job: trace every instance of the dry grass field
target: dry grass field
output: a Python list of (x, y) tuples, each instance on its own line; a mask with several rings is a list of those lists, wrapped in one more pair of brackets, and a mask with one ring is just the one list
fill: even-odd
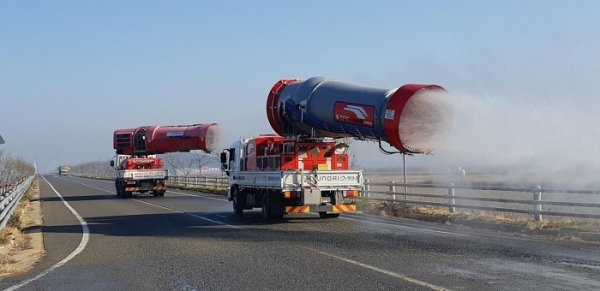
[[(443, 204), (448, 203), (448, 197), (417, 197), (404, 194), (403, 173), (375, 173), (366, 171), (364, 176), (369, 182), (387, 184), (380, 186), (370, 186), (370, 190), (385, 192), (388, 194), (371, 194), (372, 198), (390, 199), (390, 182), (395, 180), (396, 202), (359, 199), (347, 200), (346, 203), (357, 204), (360, 211), (377, 215), (410, 218), (448, 224), (449, 223), (458, 224), (466, 222), (483, 222), (516, 227), (520, 232), (537, 233), (546, 231), (559, 232), (568, 232), (572, 231), (600, 233), (600, 219), (586, 219), (544, 215), (542, 221), (535, 221), (533, 215), (498, 211), (487, 211), (456, 207), (456, 211), (451, 213), (448, 208), (406, 202), (431, 202)], [(448, 189), (452, 183), (456, 186), (454, 192), (455, 196), (518, 200), (524, 203), (518, 203), (483, 201), (476, 201), (456, 198), (454, 203), (465, 205), (524, 210), (533, 210), (533, 193), (529, 190), (538, 185), (544, 188), (589, 189), (600, 189), (600, 183), (583, 177), (577, 173), (569, 174), (540, 175), (474, 174), (461, 175), (455, 174), (421, 174), (407, 173), (407, 181), (410, 185), (406, 189), (406, 194), (448, 195)], [(600, 204), (600, 194), (578, 194), (542, 192), (542, 201), (552, 201)], [(587, 207), (544, 205), (542, 211), (568, 212), (600, 215), (600, 207)], [(226, 195), (226, 188), (210, 186), (174, 185), (174, 181), (170, 181), (170, 189), (192, 190)], [(460, 186), (483, 187), (521, 187), (522, 191), (511, 191), (468, 189), (459, 189)], [(436, 188), (415, 186), (414, 184), (443, 185)]]
[[(533, 215), (498, 211), (483, 211), (457, 207), (455, 212), (451, 213), (448, 207), (444, 207), (421, 205), (409, 202), (423, 202), (448, 203), (448, 197), (416, 197), (409, 194), (448, 195), (451, 183), (457, 186), (454, 190), (454, 196), (518, 200), (526, 203), (517, 203), (486, 201), (476, 201), (464, 199), (455, 199), (456, 204), (487, 207), (526, 210), (533, 210), (532, 202), (534, 195), (529, 190), (538, 185), (544, 188), (579, 189), (600, 189), (595, 183), (580, 183), (576, 176), (570, 177), (565, 175), (549, 176), (526, 176), (490, 175), (478, 174), (474, 175), (430, 174), (407, 174), (408, 187), (402, 186), (404, 179), (402, 173), (386, 173), (372, 174), (366, 173), (365, 178), (371, 183), (387, 183), (387, 185), (370, 185), (370, 190), (381, 191), (390, 193), (391, 180), (396, 182), (395, 188), (397, 203), (370, 200), (358, 202), (363, 211), (381, 215), (396, 216), (428, 220), (443, 223), (450, 223), (460, 221), (480, 221), (517, 226), (525, 232), (536, 232), (541, 230), (585, 231), (600, 232), (600, 219), (573, 218), (558, 216), (543, 216), (543, 221), (535, 221)], [(600, 204), (600, 194), (553, 193), (547, 192), (542, 192), (542, 201), (552, 201)], [(543, 205), (543, 211), (582, 213), (600, 215), (600, 208), (596, 207), (563, 206), (559, 205)], [(516, 188), (523, 188), (523, 191), (512, 191), (469, 189), (460, 189), (460, 186), (503, 188), (509, 187)], [(448, 188), (434, 188), (413, 186), (409, 184), (424, 184), (447, 185)], [(389, 194), (373, 194), (369, 195), (374, 198), (390, 198)]]
[(38, 198), (39, 197), (38, 180), (35, 178), (30, 187), (17, 206), (5, 228), (0, 233), (0, 277), (21, 273), (27, 270), (44, 255), (42, 237), (41, 233), (28, 234), (26, 230), (42, 226), (42, 218)]

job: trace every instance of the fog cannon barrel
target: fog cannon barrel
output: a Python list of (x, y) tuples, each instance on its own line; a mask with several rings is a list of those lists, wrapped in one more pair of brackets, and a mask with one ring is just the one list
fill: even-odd
[(115, 130), (114, 135), (114, 147), (118, 154), (140, 155), (157, 154), (162, 154), (172, 152), (185, 152), (193, 150), (202, 150), (206, 152), (213, 152), (218, 147), (220, 133), (218, 124), (214, 123), (199, 124), (178, 126), (163, 126), (159, 125), (153, 126), (146, 126), (137, 128), (121, 129)]
[(266, 110), (269, 122), (276, 133), (286, 136), (334, 137), (355, 137), (361, 139), (385, 141), (403, 153), (430, 153), (444, 140), (451, 128), (453, 117), (453, 108), (444, 88), (437, 85), (409, 84), (394, 89), (382, 89), (363, 87), (345, 83), (336, 80), (319, 77), (314, 77), (306, 80), (290, 79), (282, 79), (273, 86), (267, 98)]

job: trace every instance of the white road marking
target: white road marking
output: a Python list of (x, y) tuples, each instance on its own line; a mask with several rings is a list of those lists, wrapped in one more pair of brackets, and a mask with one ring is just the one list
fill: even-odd
[[(217, 224), (227, 226), (233, 228), (242, 230), (246, 230), (244, 228), (232, 225), (222, 222), (205, 217), (193, 214), (172, 208), (155, 204), (150, 203), (145, 201), (134, 199), (131, 200), (137, 202), (142, 203), (159, 208), (165, 209), (171, 211), (184, 214), (203, 220), (211, 222)], [(103, 191), (108, 193), (112, 193), (112, 191), (110, 191), (96, 187), (88, 185), (84, 183), (80, 182), (75, 182), (85, 186), (91, 188)], [(185, 194), (190, 196), (199, 197), (197, 195)], [(207, 197), (203, 197), (199, 196), (202, 198), (206, 198)], [(212, 198), (213, 199), (217, 200), (218, 199)]]
[(70, 205), (54, 187), (42, 176), (42, 177), (60, 199), (79, 221), (82, 227), (82, 238), (80, 243), (78, 247), (70, 254), (65, 258), (48, 269), (39, 274), (35, 277), (24, 281), (5, 290), (6, 291), (10, 291), (15, 290), (28, 284), (46, 275), (56, 269), (60, 267), (72, 259), (84, 250), (88, 243), (90, 234), (88, 226), (86, 221), (79, 215), (75, 209), (70, 206)]
[[(213, 200), (220, 201), (228, 201), (226, 197), (224, 198), (218, 198), (206, 196), (205, 195), (191, 194), (183, 192), (171, 190), (167, 190), (167, 193), (172, 193), (186, 196), (197, 197)], [(112, 193), (112, 192), (102, 189), (85, 184), (81, 182), (73, 181), (72, 181), (86, 186), (92, 188), (102, 190), (107, 192)], [(98, 180), (99, 181), (109, 182), (110, 181)], [(84, 178), (80, 178), (78, 179), (82, 179)]]
[(186, 196), (199, 197), (212, 200), (223, 201), (227, 201), (227, 198), (218, 198), (210, 197), (202, 195), (191, 194), (177, 191), (169, 190), (166, 191), (172, 193), (173, 193)]
[(459, 233), (449, 232), (437, 230), (422, 228), (420, 228), (416, 226), (408, 226), (395, 224), (391, 223), (375, 221), (370, 221), (366, 219), (359, 219), (340, 216), (341, 219), (351, 220), (354, 221), (365, 222), (383, 224), (388, 226), (392, 226), (401, 228), (405, 228), (413, 230), (417, 230), (436, 233), (453, 235), (460, 236), (476, 237), (480, 237), (479, 235), (475, 235)]
[[(425, 232), (430, 232), (450, 235), (472, 237), (481, 237), (483, 236), (473, 234), (469, 234), (450, 232), (430, 229), (422, 228), (415, 226), (410, 226), (400, 225), (391, 223), (376, 221), (370, 221), (366, 219), (354, 218), (340, 216), (341, 219), (343, 219), (361, 222), (367, 222), (381, 224), (396, 227), (422, 231)], [(197, 197), (207, 199), (222, 201), (227, 201), (226, 198), (224, 199), (209, 197), (201, 195), (195, 195), (177, 191), (168, 190), (167, 192), (188, 196)], [(88, 187), (100, 190), (111, 193), (113, 192), (99, 188), (95, 187), (79, 182), (73, 181), (79, 183)], [(317, 213), (308, 213), (312, 215), (317, 215)], [(244, 217), (249, 217), (248, 215)]]
[(303, 248), (325, 255), (348, 263), (365, 268), (381, 273), (415, 284), (420, 286), (427, 287), (433, 290), (440, 291), (450, 291), (450, 289), (439, 286), (422, 281), (412, 278), (402, 274), (386, 270), (373, 266), (369, 265), (353, 260), (342, 257), (307, 247), (303, 247)]
[(73, 181), (72, 182), (78, 183), (87, 187), (92, 188), (94, 189), (103, 191), (108, 193), (112, 193), (115, 194), (111, 191), (110, 191), (100, 188), (89, 185), (81, 182)]
[(159, 208), (165, 209), (171, 211), (184, 214), (200, 219), (211, 222), (217, 224), (227, 226), (233, 228), (242, 230), (246, 230), (244, 228), (232, 225), (222, 222), (205, 217), (193, 214), (164, 206), (154, 204), (146, 202), (147, 201), (137, 200), (133, 200), (142, 203)]

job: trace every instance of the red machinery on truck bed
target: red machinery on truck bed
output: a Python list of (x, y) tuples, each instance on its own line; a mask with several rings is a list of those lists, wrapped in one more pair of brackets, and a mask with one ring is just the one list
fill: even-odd
[(281, 80), (274, 85), (268, 96), (266, 109), (269, 122), (277, 134), (245, 138), (235, 142), (221, 154), (221, 163), (229, 178), (228, 200), (233, 201), (234, 212), (239, 215), (245, 210), (260, 206), (264, 220), (282, 218), (286, 213), (301, 212), (316, 212), (322, 217), (337, 217), (339, 213), (356, 210), (355, 205), (344, 205), (344, 198), (356, 197), (363, 185), (362, 170), (350, 169), (346, 143), (340, 142), (340, 138), (353, 138), (379, 141), (382, 152), (391, 153), (381, 147), (381, 142), (387, 142), (401, 153), (416, 154), (428, 154), (442, 141), (449, 130), (452, 122), (452, 107), (444, 96), (445, 90), (437, 85), (425, 85), (411, 84), (390, 90), (360, 87), (324, 78), (316, 77), (304, 81), (296, 80)]
[(166, 189), (166, 179), (168, 179), (168, 170), (164, 168), (163, 160), (155, 155), (173, 152), (187, 152), (193, 150), (202, 150), (209, 153), (214, 150), (218, 144), (219, 132), (217, 123), (180, 126), (149, 126), (115, 130), (113, 143), (117, 154), (111, 164), (116, 170), (115, 184), (117, 195), (124, 198), (131, 197), (133, 192), (145, 193), (150, 192), (155, 196), (164, 196)]

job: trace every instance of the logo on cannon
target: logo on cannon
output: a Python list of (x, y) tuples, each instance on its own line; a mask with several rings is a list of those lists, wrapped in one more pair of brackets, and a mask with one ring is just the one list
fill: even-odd
[(336, 122), (345, 123), (362, 126), (369, 127), (374, 127), (374, 114), (375, 108), (372, 106), (356, 104), (347, 103), (343, 102), (336, 102), (334, 106), (334, 119)]

